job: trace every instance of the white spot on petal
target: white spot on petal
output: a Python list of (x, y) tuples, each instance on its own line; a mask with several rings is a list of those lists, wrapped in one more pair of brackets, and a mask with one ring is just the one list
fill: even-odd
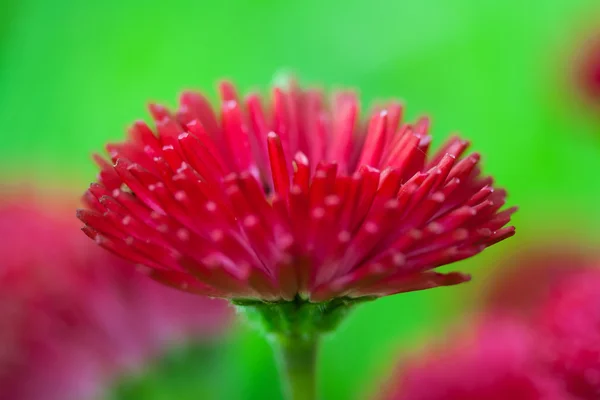
[(243, 225), (247, 228), (251, 228), (258, 225), (259, 221), (259, 219), (254, 215), (249, 215), (245, 217), (243, 221)]
[(211, 239), (216, 242), (223, 240), (224, 236), (224, 232), (223, 231), (219, 229), (216, 229), (212, 231), (211, 230), (210, 235)]
[(300, 186), (296, 184), (290, 188), (290, 193), (296, 195), (298, 195), (302, 193), (302, 190)]
[(278, 243), (281, 249), (287, 249), (291, 247), (294, 242), (294, 239), (292, 235), (288, 234), (285, 234), (280, 237), (279, 238)]
[(333, 206), (338, 205), (341, 203), (341, 200), (339, 196), (335, 195), (329, 195), (325, 197), (324, 201), (325, 205), (329, 206)]
[(174, 197), (177, 201), (183, 201), (185, 200), (187, 196), (185, 192), (182, 190), (178, 190), (180, 191), (175, 192)]
[(351, 233), (348, 231), (346, 230), (342, 230), (344, 231), (340, 231), (337, 236), (339, 242), (344, 243), (346, 243), (350, 241), (351, 237)]
[(189, 240), (190, 235), (188, 230), (184, 229), (185, 228), (181, 228), (177, 230), (176, 235), (180, 240), (185, 241)]
[(312, 217), (316, 219), (320, 219), (324, 217), (325, 213), (325, 209), (321, 207), (316, 207), (318, 208), (313, 209), (311, 213)]
[(405, 264), (406, 260), (406, 258), (404, 255), (404, 254), (397, 252), (399, 253), (394, 253), (392, 258), (393, 262), (396, 267), (399, 267)]
[(436, 202), (441, 203), (445, 201), (445, 198), (444, 194), (440, 192), (435, 192), (431, 197), (432, 200)]
[(168, 232), (168, 226), (166, 224), (162, 224), (160, 225), (156, 228), (159, 232), (164, 233)]
[(400, 203), (397, 199), (391, 199), (387, 201), (386, 202), (384, 206), (385, 208), (390, 210), (395, 209), (396, 209), (399, 207)]
[(365, 224), (365, 228), (366, 232), (371, 234), (375, 234), (379, 232), (379, 228), (377, 224), (373, 222), (366, 222)]
[(443, 233), (444, 229), (442, 225), (440, 223), (436, 222), (432, 222), (426, 227), (428, 228), (426, 229), (435, 234), (439, 234)]

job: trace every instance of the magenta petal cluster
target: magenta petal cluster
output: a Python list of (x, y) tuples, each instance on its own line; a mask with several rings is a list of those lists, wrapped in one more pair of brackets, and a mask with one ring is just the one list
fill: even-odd
[(8, 400), (76, 400), (95, 398), (104, 391), (119, 374), (138, 368), (161, 353), (169, 342), (192, 338), (199, 340), (209, 339), (223, 332), (232, 317), (228, 303), (219, 300), (199, 298), (167, 288), (147, 279), (137, 272), (134, 266), (100, 249), (76, 231), (77, 221), (72, 214), (72, 204), (49, 205), (53, 201), (45, 198), (43, 206), (30, 199), (17, 197), (12, 200), (0, 203), (0, 331), (0, 398)]
[(298, 297), (315, 303), (342, 297), (382, 296), (466, 282), (470, 277), (460, 273), (440, 273), (432, 271), (436, 267), (466, 258), (514, 234), (514, 227), (506, 227), (515, 208), (503, 209), (506, 191), (492, 188), (492, 179), (480, 175), (479, 154), (465, 154), (468, 143), (454, 136), (431, 155), (427, 118), (412, 124), (402, 122), (403, 107), (394, 101), (374, 108), (365, 120), (360, 120), (358, 98), (351, 92), (336, 93), (328, 101), (319, 90), (301, 90), (294, 82), (274, 89), (268, 105), (255, 93), (241, 101), (232, 85), (224, 83), (220, 85), (221, 107), (216, 112), (202, 94), (185, 91), (175, 112), (154, 104), (149, 107), (156, 124), (155, 131), (142, 121), (134, 123), (125, 142), (107, 145), (110, 161), (95, 157), (102, 171), (85, 195), (88, 208), (77, 213), (85, 224), (84, 231), (101, 246), (133, 262), (148, 267), (151, 278), (191, 293), (233, 299), (256, 299), (266, 301), (288, 301)]
[(578, 399), (591, 400), (600, 398), (600, 272), (597, 268), (573, 273), (551, 289), (551, 293), (546, 302), (542, 307), (540, 319), (536, 321), (540, 333), (543, 352), (553, 371), (564, 382), (567, 389)]
[(600, 269), (598, 269), (598, 255), (596, 249), (581, 245), (567, 244), (562, 237), (553, 241), (544, 241), (510, 257), (519, 266), (503, 276), (503, 272), (508, 270), (506, 265), (500, 265), (500, 275), (493, 278), (497, 282), (490, 298), (489, 311), (497, 318), (499, 315), (510, 316), (520, 323), (529, 326), (536, 336), (535, 344), (530, 351), (539, 353), (540, 361), (556, 380), (560, 382), (575, 399), (591, 400), (600, 398)]
[(600, 32), (595, 32), (582, 47), (579, 52), (578, 57), (575, 61), (575, 77), (578, 88), (582, 95), (587, 100), (594, 105), (600, 104)]
[(540, 312), (545, 303), (551, 301), (551, 292), (571, 276), (597, 268), (598, 258), (597, 251), (580, 243), (571, 243), (562, 236), (553, 239), (539, 240), (516, 251), (505, 254), (502, 258), (494, 267), (495, 272), (489, 281), (489, 285), (482, 290), (485, 312), (507, 315), (517, 318), (522, 318), (528, 321)]
[(407, 362), (390, 381), (380, 398), (384, 400), (550, 400), (566, 400), (570, 399), (563, 389), (560, 381), (555, 379), (543, 367), (537, 358), (535, 337), (526, 327), (501, 319), (483, 322), (469, 337), (453, 338), (451, 347), (421, 359)]
[(495, 287), (487, 302), (484, 317), (473, 327), (474, 334), (466, 339), (462, 337), (450, 339), (446, 348), (402, 364), (401, 368), (392, 376), (386, 389), (381, 394), (382, 399), (397, 400), (458, 400), (487, 399), (540, 400), (595, 400), (600, 398), (600, 273), (596, 250), (557, 241), (541, 241), (508, 257), (519, 266), (505, 274), (508, 265), (500, 264), (499, 285)]
[(553, 240), (542, 241), (521, 251), (506, 257), (517, 266), (511, 269), (505, 262), (498, 266), (498, 274), (491, 279), (494, 283), (488, 297), (488, 312), (510, 316), (530, 326), (537, 336), (536, 345), (546, 366), (576, 399), (592, 400), (600, 398), (600, 270), (598, 266), (598, 253), (596, 247), (587, 247), (581, 239), (576, 244), (565, 242), (564, 237), (560, 236)]

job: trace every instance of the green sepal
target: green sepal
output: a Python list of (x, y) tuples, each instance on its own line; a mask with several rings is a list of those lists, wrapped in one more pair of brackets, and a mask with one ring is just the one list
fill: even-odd
[(336, 329), (355, 305), (367, 301), (373, 300), (375, 297), (365, 297), (356, 299), (346, 298), (338, 298), (330, 301), (318, 303), (312, 303), (297, 297), (294, 301), (280, 302), (267, 302), (252, 300), (233, 300), (232, 303), (237, 306), (237, 309), (245, 315), (249, 322), (265, 333), (274, 335), (307, 339), (331, 332)]

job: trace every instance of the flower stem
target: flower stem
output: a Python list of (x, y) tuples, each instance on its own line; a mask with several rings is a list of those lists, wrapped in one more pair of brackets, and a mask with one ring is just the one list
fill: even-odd
[(273, 335), (273, 345), (278, 361), (283, 388), (286, 400), (316, 400), (316, 364), (318, 344), (318, 338), (313, 336), (307, 337), (302, 337), (283, 335)]
[(366, 297), (358, 299), (338, 298), (322, 303), (312, 303), (298, 296), (292, 301), (269, 302), (249, 299), (242, 299), (232, 300), (240, 312), (246, 316), (247, 320), (264, 333), (272, 342), (279, 366), (283, 389), (288, 400), (317, 400), (316, 389), (316, 363), (318, 343), (320, 338), (324, 335), (333, 332), (356, 304), (373, 300), (375, 297)]

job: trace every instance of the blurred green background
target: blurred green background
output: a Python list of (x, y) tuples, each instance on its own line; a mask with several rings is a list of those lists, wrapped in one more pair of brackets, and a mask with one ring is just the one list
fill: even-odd
[[(485, 167), (510, 194), (509, 202), (522, 207), (515, 219), (518, 236), (457, 267), (474, 274), (474, 282), (459, 287), (396, 296), (360, 306), (338, 333), (324, 342), (320, 363), (320, 383), (323, 399), (361, 399), (371, 392), (396, 355), (440, 334), (475, 308), (476, 293), (488, 281), (495, 259), (534, 239), (554, 235), (568, 235), (571, 240), (593, 242), (600, 234), (600, 104), (584, 104), (572, 84), (572, 57), (591, 29), (600, 29), (600, 7), (595, 0), (474, 1), (470, 0), (377, 1), (318, 1), (230, 0), (209, 2), (182, 0), (158, 1), (2, 0), (0, 8), (0, 181), (4, 184), (32, 178), (52, 192), (62, 188), (66, 196), (78, 195), (97, 174), (89, 156), (108, 141), (122, 138), (127, 124), (146, 115), (145, 104), (151, 100), (173, 105), (181, 89), (196, 88), (213, 94), (216, 80), (230, 77), (243, 90), (266, 89), (277, 71), (293, 70), (303, 83), (359, 88), (364, 105), (381, 98), (399, 97), (406, 102), (409, 120), (425, 113), (433, 118), (433, 134), (436, 145), (455, 130), (473, 141), (473, 148), (483, 154)], [(268, 343), (242, 324), (227, 342), (211, 349), (180, 351), (121, 387), (121, 398), (166, 399), (175, 398), (280, 399), (277, 376)], [(208, 364), (222, 372), (202, 380)], [(218, 387), (198, 392), (198, 386)]]

